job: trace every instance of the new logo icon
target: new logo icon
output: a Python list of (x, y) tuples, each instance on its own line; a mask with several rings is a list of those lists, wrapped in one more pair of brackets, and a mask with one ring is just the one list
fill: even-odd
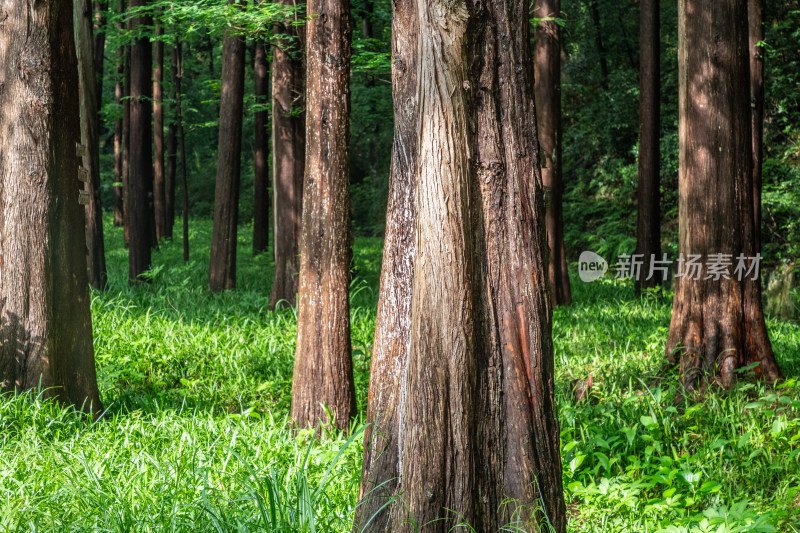
[(582, 281), (587, 282), (592, 282), (604, 276), (604, 275), (608, 269), (608, 263), (599, 255), (590, 251), (583, 251), (579, 258), (579, 276)]

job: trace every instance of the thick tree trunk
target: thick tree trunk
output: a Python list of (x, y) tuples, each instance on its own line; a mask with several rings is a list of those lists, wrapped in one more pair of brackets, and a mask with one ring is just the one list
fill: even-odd
[(350, 0), (310, 0), (307, 4), (309, 18), (306, 26), (307, 58), (306, 131), (306, 159), (303, 201), (297, 341), (292, 388), (292, 417), (299, 426), (333, 423), (341, 429), (347, 429), (356, 409), (351, 352), (349, 298), (351, 251), (349, 186), (349, 96), (351, 41)]
[[(269, 195), (268, 191), (269, 177), (268, 163), (269, 159), (269, 136), (267, 131), (268, 119), (268, 110), (260, 108), (255, 114), (254, 153), (254, 220), (253, 253), (257, 254), (267, 250), (269, 243)], [(269, 96), (268, 89), (269, 66), (265, 47), (263, 42), (259, 41), (255, 44), (254, 73), (256, 106), (266, 106)]]
[(161, 241), (165, 237), (167, 223), (165, 173), (164, 132), (163, 78), (164, 66), (164, 42), (158, 38), (164, 35), (163, 25), (157, 20), (155, 26), (155, 31), (153, 71), (153, 120), (154, 174), (153, 197), (156, 241)]
[(174, 78), (176, 101), (176, 113), (179, 162), (181, 171), (182, 193), (182, 227), (183, 249), (183, 258), (184, 262), (189, 261), (189, 236), (188, 225), (189, 213), (188, 186), (185, 143), (185, 135), (183, 122), (182, 101), (182, 86), (183, 68), (182, 45), (181, 41), (176, 38), (174, 52), (174, 61), (175, 67)]
[(177, 58), (175, 53), (174, 45), (171, 56), (172, 58), (171, 70), (172, 74), (172, 108), (171, 118), (167, 127), (166, 144), (165, 190), (165, 199), (166, 225), (164, 231), (164, 236), (172, 239), (175, 220), (175, 202), (177, 167), (177, 114), (175, 109), (176, 93), (175, 74), (177, 70)]
[[(697, 254), (706, 265), (700, 276), (685, 276), (677, 280), (666, 356), (674, 362), (679, 359), (682, 379), (686, 387), (692, 389), (709, 377), (717, 376), (724, 387), (735, 379), (735, 369), (758, 362), (755, 372), (771, 383), (781, 378), (767, 333), (760, 297), (761, 289), (758, 277), (738, 270), (740, 254), (746, 267), (748, 258), (756, 257), (753, 200), (752, 147), (748, 54), (747, 0), (722, 0), (713, 4), (699, 0), (681, 0), (679, 5), (679, 251), (687, 259), (689, 254)], [(724, 264), (731, 263), (724, 275), (714, 276), (707, 264)], [(711, 254), (728, 254), (722, 258)]]
[[(299, 259), (299, 246), (301, 235), (302, 193), (304, 171), (305, 149), (304, 85), (304, 26), (290, 25), (276, 25), (275, 34), (284, 36), (273, 49), (272, 76), (272, 86), (273, 202), (275, 273), (270, 296), (270, 307), (274, 308), (281, 300), (291, 306), (295, 306), (298, 287)], [(294, 5), (293, 0), (277, 0), (283, 5)]]
[(428, 10), (423, 0), (401, 0), (393, 3), (393, 79), (395, 110), (395, 139), (381, 289), (372, 361), (360, 504), (356, 512), (356, 531), (412, 531), (409, 516), (427, 532), (446, 532), (463, 518), (478, 531), (493, 531), (512, 523), (527, 531), (546, 530), (543, 515), (534, 511), (540, 500), (555, 531), (565, 532), (566, 517), (562, 489), (558, 423), (554, 414), (551, 310), (546, 287), (546, 240), (542, 184), (538, 158), (527, 2), (447, 3)]
[(764, 28), (763, 24), (764, 0), (748, 0), (749, 51), (750, 63), (750, 88), (752, 119), (751, 123), (752, 133), (753, 167), (753, 194), (755, 229), (755, 251), (761, 251), (761, 200), (762, 178), (763, 148), (764, 92), (764, 60), (763, 49), (757, 44), (764, 40)]
[(79, 204), (79, 159), (76, 155), (76, 146), (80, 141), (79, 104), (73, 93), (79, 82), (73, 31), (73, 6), (71, 2), (41, 0), (37, 2), (5, 2), (0, 40), (0, 209), (0, 382), (0, 393), (41, 387), (46, 396), (57, 396), (61, 401), (98, 414), (101, 408), (95, 372), (88, 282), (86, 273), (84, 211)]
[[(124, 189), (123, 168), (123, 148), (125, 136), (123, 132), (126, 126), (124, 117), (120, 116), (115, 122), (114, 131), (114, 174), (115, 178), (114, 193), (114, 227), (120, 227), (124, 226), (124, 206), (123, 193)], [(123, 115), (125, 114), (123, 100), (126, 96), (124, 79), (125, 73), (125, 62), (126, 56), (125, 47), (119, 47), (116, 52), (115, 105), (123, 107)], [(124, 0), (120, 0), (117, 5), (120, 13), (124, 11)], [(122, 23), (117, 23), (117, 30), (122, 32)]]
[(81, 139), (84, 150), (82, 158), (82, 170), (83, 188), (86, 195), (84, 200), (86, 224), (85, 228), (86, 256), (89, 284), (96, 289), (105, 290), (108, 283), (104, 250), (104, 242), (100, 184), (99, 153), (99, 119), (96, 90), (93, 50), (94, 42), (92, 34), (93, 14), (90, 0), (74, 0), (74, 13), (76, 48), (78, 61), (80, 113), (81, 117)]
[(554, 19), (560, 17), (560, 0), (535, 0), (534, 5), (534, 17), (541, 19), (534, 32), (535, 51), (534, 76), (540, 155), (542, 159), (542, 178), (546, 196), (546, 213), (545, 217), (549, 249), (548, 266), (548, 283), (551, 301), (556, 305), (561, 304), (569, 305), (572, 301), (565, 252), (562, 202), (563, 191), (561, 153), (562, 126), (561, 117), (561, 104), (560, 27)]
[(219, 136), (214, 215), (208, 284), (211, 292), (236, 289), (236, 262), (239, 194), (241, 159), (245, 57), (245, 44), (243, 38), (228, 32), (223, 41), (222, 66), (222, 80), (219, 127)]
[[(151, 140), (153, 131), (151, 122), (152, 106), (152, 49), (149, 37), (136, 38), (131, 48), (130, 71), (130, 116), (128, 185), (125, 192), (127, 198), (126, 209), (129, 227), (129, 282), (133, 284), (145, 280), (140, 276), (149, 269), (151, 264), (151, 246), (153, 242), (153, 220), (148, 193), (152, 193), (153, 171)], [(138, 16), (131, 19), (131, 29), (135, 34), (140, 27), (153, 25), (151, 18)], [(146, 6), (149, 0), (130, 0), (129, 4), (131, 8)]]
[(637, 253), (643, 255), (642, 275), (635, 280), (637, 294), (644, 288), (656, 287), (662, 283), (662, 278), (654, 272), (651, 277), (652, 258), (661, 259), (660, 211), (660, 66), (659, 0), (640, 0), (640, 100), (639, 104), (640, 132), (637, 197), (638, 201), (637, 230)]

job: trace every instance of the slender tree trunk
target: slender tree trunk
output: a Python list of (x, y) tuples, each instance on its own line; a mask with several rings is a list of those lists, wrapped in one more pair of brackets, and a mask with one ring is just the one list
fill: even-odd
[[(682, 379), (687, 388), (693, 389), (710, 377), (716, 375), (723, 386), (729, 386), (735, 378), (735, 369), (759, 362), (754, 371), (771, 383), (781, 378), (767, 333), (760, 297), (761, 290), (758, 275), (739, 271), (739, 255), (745, 267), (756, 254), (753, 191), (752, 150), (747, 25), (747, 0), (721, 0), (712, 4), (701, 0), (680, 0), (679, 8), (679, 250), (682, 255), (697, 254), (706, 265), (700, 276), (685, 276), (677, 280), (666, 356), (673, 362), (679, 361)], [(731, 264), (723, 276), (712, 276), (708, 263), (725, 265), (725, 260)], [(712, 254), (727, 254), (724, 258)]]
[(105, 18), (108, 7), (108, 0), (95, 0), (93, 3), (93, 34), (94, 38), (93, 45), (93, 54), (94, 70), (96, 89), (95, 93), (96, 97), (96, 108), (99, 112), (102, 108), (103, 78), (104, 71), (105, 45), (106, 36), (105, 33)]
[[(268, 191), (269, 177), (268, 163), (269, 159), (268, 110), (261, 107), (255, 114), (254, 157), (254, 220), (253, 253), (257, 254), (267, 250), (269, 243), (269, 195)], [(254, 72), (255, 82), (255, 98), (257, 106), (266, 106), (269, 95), (268, 91), (269, 67), (264, 43), (260, 41), (255, 44)]]
[(564, 228), (562, 204), (563, 191), (561, 153), (562, 125), (561, 117), (560, 48), (560, 27), (554, 19), (560, 17), (560, 0), (535, 0), (534, 5), (534, 17), (541, 19), (534, 32), (535, 51), (534, 74), (536, 103), (540, 153), (543, 160), (542, 177), (546, 198), (546, 223), (549, 249), (548, 268), (548, 283), (551, 300), (555, 305), (562, 304), (568, 305), (572, 302), (566, 258), (564, 254)]
[(637, 295), (644, 288), (657, 287), (662, 281), (652, 268), (652, 258), (661, 259), (660, 211), (660, 46), (659, 0), (640, 0), (640, 100), (639, 105), (640, 131), (638, 181), (637, 253), (643, 255), (642, 275), (636, 279), (635, 284)]
[(215, 195), (214, 219), (209, 270), (209, 289), (214, 292), (236, 289), (236, 263), (238, 211), (241, 159), (245, 57), (245, 44), (243, 39), (229, 31), (223, 41), (222, 68), (222, 83), (220, 108), (218, 156)]
[(86, 196), (80, 200), (85, 206), (86, 259), (88, 271), (88, 282), (96, 289), (104, 291), (107, 287), (107, 276), (104, 249), (103, 223), (100, 190), (99, 147), (99, 118), (97, 104), (93, 50), (92, 22), (93, 16), (90, 0), (75, 0), (74, 6), (75, 40), (78, 61), (81, 141), (83, 148), (82, 163), (80, 179), (84, 181), (83, 188)]
[(512, 524), (526, 531), (547, 531), (543, 516), (533, 510), (540, 501), (555, 532), (565, 532), (566, 516), (562, 492), (559, 430), (554, 408), (551, 310), (546, 287), (546, 232), (534, 106), (527, 2), (452, 2), (427, 9), (424, 0), (403, 0), (393, 3), (393, 81), (395, 109), (395, 139), (381, 287), (371, 372), (360, 503), (356, 511), (355, 531), (413, 531), (409, 516), (427, 532), (445, 532), (464, 519), (477, 531), (490, 532)]
[[(152, 49), (150, 40), (146, 37), (136, 39), (131, 47), (130, 72), (130, 102), (129, 167), (128, 186), (125, 192), (127, 197), (126, 211), (129, 225), (129, 282), (133, 284), (143, 280), (141, 275), (149, 269), (151, 264), (152, 226), (153, 220), (148, 193), (152, 193), (153, 172), (151, 140), (153, 131), (151, 122), (152, 106)], [(131, 29), (135, 34), (141, 26), (152, 26), (152, 18), (138, 16), (131, 19)], [(130, 0), (129, 4), (131, 8), (147, 6), (148, 0)]]
[(755, 251), (761, 251), (761, 200), (762, 178), (763, 148), (764, 92), (764, 57), (762, 49), (758, 43), (764, 40), (764, 28), (763, 24), (764, 0), (748, 0), (749, 41), (750, 63), (750, 86), (752, 121), (753, 179), (753, 190), (755, 233)]
[(124, 238), (125, 246), (129, 248), (130, 240), (130, 231), (129, 208), (128, 202), (129, 198), (130, 182), (130, 138), (131, 86), (130, 79), (131, 71), (130, 67), (131, 51), (131, 46), (125, 46), (125, 63), (124, 68), (125, 72), (124, 95), (125, 99), (123, 107), (122, 153), (123, 212), (124, 234)]
[(608, 89), (608, 69), (607, 56), (603, 39), (603, 33), (598, 3), (598, 0), (590, 0), (590, 7), (593, 25), (594, 25), (595, 41), (598, 53), (601, 72), (601, 82), (604, 89)]
[(172, 239), (175, 220), (175, 200), (177, 168), (177, 114), (175, 108), (176, 96), (175, 73), (177, 69), (177, 58), (174, 52), (174, 45), (173, 47), (171, 70), (173, 79), (172, 92), (171, 118), (167, 127), (166, 144), (165, 194), (166, 226), (165, 224), (164, 236)]
[(164, 64), (164, 42), (158, 38), (164, 35), (163, 25), (156, 19), (155, 24), (155, 32), (153, 74), (153, 124), (154, 134), (153, 138), (154, 154), (154, 178), (153, 195), (156, 241), (161, 241), (165, 237), (167, 223), (165, 173), (164, 132), (163, 78)]
[(0, 212), (0, 385), (0, 392), (41, 388), (45, 396), (57, 396), (60, 401), (97, 414), (102, 408), (96, 382), (85, 252), (84, 211), (79, 204), (79, 159), (76, 155), (76, 144), (80, 143), (79, 102), (73, 95), (79, 84), (73, 30), (73, 3), (48, 0), (34, 2), (4, 2), (0, 40)]
[[(303, 61), (304, 39), (304, 27), (286, 24), (275, 27), (275, 34), (285, 36), (273, 50), (272, 75), (272, 92), (273, 100), (272, 113), (274, 232), (275, 275), (270, 296), (270, 307), (274, 308), (282, 300), (291, 306), (295, 306), (298, 287), (299, 259), (299, 246), (301, 234), (302, 195), (305, 152), (305, 119), (303, 111), (304, 87), (304, 68)], [(294, 5), (292, 0), (277, 0), (281, 5)]]
[(174, 80), (176, 100), (176, 112), (178, 147), (178, 153), (181, 172), (182, 194), (182, 226), (183, 248), (183, 258), (184, 262), (189, 261), (189, 233), (188, 229), (189, 211), (187, 169), (185, 143), (185, 135), (183, 122), (182, 101), (183, 54), (182, 53), (182, 44), (180, 40), (176, 38), (175, 46), (173, 51), (175, 68), (174, 73)]
[(292, 388), (292, 417), (299, 426), (333, 423), (341, 429), (347, 429), (356, 409), (351, 352), (349, 298), (351, 249), (349, 185), (349, 100), (351, 37), (350, 0), (312, 0), (307, 3), (309, 17), (306, 27), (308, 77), (306, 101), (306, 159), (303, 203), (297, 343)]
[[(114, 227), (124, 227), (124, 208), (123, 193), (124, 189), (123, 168), (123, 154), (124, 136), (123, 131), (126, 126), (124, 117), (120, 116), (115, 122), (114, 131), (114, 174), (115, 178), (114, 193)], [(126, 96), (125, 91), (125, 71), (126, 47), (119, 47), (116, 51), (115, 106), (123, 107), (123, 115), (125, 114), (123, 100)], [(118, 0), (118, 13), (124, 12), (125, 0)], [(122, 32), (122, 23), (117, 23), (117, 31)]]

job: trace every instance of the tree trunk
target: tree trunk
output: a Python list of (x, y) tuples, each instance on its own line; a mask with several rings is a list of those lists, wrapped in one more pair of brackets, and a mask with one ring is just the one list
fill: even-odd
[(660, 68), (659, 0), (640, 0), (640, 100), (639, 104), (640, 132), (637, 197), (638, 201), (637, 230), (637, 253), (643, 255), (642, 274), (634, 281), (637, 294), (643, 289), (659, 286), (662, 281), (652, 268), (652, 258), (661, 259), (660, 208)]
[(96, 86), (96, 108), (98, 111), (102, 109), (102, 101), (103, 85), (105, 42), (105, 18), (108, 7), (108, 1), (98, 0), (93, 1), (93, 34), (94, 38), (93, 45), (94, 79)]
[(351, 251), (349, 186), (349, 94), (351, 43), (350, 0), (311, 0), (306, 4), (309, 16), (306, 28), (307, 56), (306, 137), (306, 159), (303, 201), (297, 341), (292, 388), (292, 417), (298, 425), (334, 424), (341, 429), (347, 429), (356, 409), (351, 352), (349, 298)]
[(409, 516), (427, 532), (447, 532), (462, 519), (478, 531), (494, 531), (511, 523), (527, 531), (546, 530), (542, 514), (533, 510), (540, 501), (555, 531), (565, 532), (558, 425), (554, 409), (551, 309), (546, 287), (546, 237), (542, 185), (538, 157), (527, 2), (442, 3), (430, 10), (422, 0), (401, 0), (393, 3), (393, 81), (395, 109), (395, 138), (380, 297), (372, 361), (360, 504), (356, 512), (356, 531), (413, 531)]
[(222, 66), (222, 83), (220, 109), (218, 154), (215, 197), (214, 218), (208, 281), (210, 290), (216, 292), (235, 289), (236, 283), (236, 261), (239, 193), (240, 179), (243, 111), (245, 55), (245, 43), (243, 38), (234, 34), (229, 30), (223, 41)]
[[(736, 368), (759, 362), (754, 371), (771, 382), (781, 378), (767, 333), (760, 297), (761, 290), (758, 276), (738, 271), (740, 253), (745, 266), (750, 265), (746, 258), (756, 257), (753, 199), (752, 146), (748, 55), (747, 0), (722, 0), (713, 4), (699, 0), (680, 0), (679, 7), (679, 250), (685, 258), (696, 253), (704, 263), (732, 264), (723, 276), (713, 276), (708, 267), (698, 276), (685, 276), (677, 280), (666, 356), (673, 362), (679, 360), (682, 379), (687, 388), (694, 389), (708, 377), (717, 376), (724, 387), (734, 381)], [(714, 258), (711, 254), (729, 254)]]
[(158, 38), (164, 35), (163, 24), (158, 19), (155, 23), (154, 59), (153, 70), (153, 122), (154, 136), (153, 140), (154, 152), (154, 208), (156, 236), (158, 242), (165, 237), (167, 223), (165, 173), (164, 130), (163, 79), (164, 57), (164, 42)]
[(599, 58), (599, 62), (601, 71), (601, 84), (604, 89), (608, 89), (608, 66), (605, 48), (603, 38), (603, 32), (598, 4), (598, 0), (590, 0), (590, 7), (592, 19), (594, 27), (595, 37), (595, 41)]
[(100, 189), (99, 148), (99, 117), (98, 113), (93, 52), (92, 20), (93, 18), (92, 5), (89, 0), (74, 0), (75, 41), (78, 61), (81, 140), (83, 147), (81, 179), (85, 181), (82, 188), (87, 196), (84, 201), (86, 223), (85, 227), (86, 257), (88, 272), (88, 280), (91, 286), (99, 290), (105, 290), (108, 283), (105, 258), (102, 211)]
[[(149, 38), (142, 37), (136, 39), (131, 47), (130, 72), (130, 102), (129, 165), (128, 187), (125, 192), (127, 197), (126, 211), (128, 215), (129, 233), (129, 283), (134, 284), (145, 279), (140, 276), (150, 268), (153, 224), (149, 195), (152, 191), (153, 174), (152, 151), (151, 143), (153, 130), (151, 122), (152, 106), (152, 50)], [(153, 20), (149, 17), (138, 16), (131, 19), (131, 30), (135, 35), (142, 26), (151, 26)], [(129, 8), (143, 7), (147, 5), (148, 0), (130, 0)]]
[[(267, 131), (268, 119), (268, 112), (266, 108), (259, 108), (255, 114), (254, 155), (254, 220), (253, 253), (257, 254), (267, 250), (269, 243), (269, 195), (268, 190), (269, 178), (268, 174), (269, 148), (269, 136)], [(255, 82), (255, 100), (257, 106), (266, 106), (268, 102), (268, 88), (269, 67), (264, 43), (260, 41), (255, 44), (254, 74)]]
[(176, 112), (179, 162), (181, 170), (182, 190), (182, 226), (183, 248), (183, 259), (185, 263), (189, 260), (189, 240), (188, 223), (189, 215), (188, 186), (185, 143), (185, 135), (183, 122), (182, 101), (182, 86), (183, 68), (182, 45), (180, 40), (176, 38), (174, 50), (173, 49), (175, 70), (174, 71), (174, 78), (176, 101)]
[(79, 204), (79, 159), (76, 155), (76, 144), (80, 143), (79, 102), (73, 95), (79, 82), (73, 31), (73, 3), (48, 0), (34, 2), (5, 2), (0, 42), (0, 216), (0, 392), (40, 388), (46, 396), (57, 396), (60, 401), (98, 414), (101, 410), (95, 372), (88, 282), (86, 272), (84, 211)]
[[(125, 73), (126, 47), (118, 47), (116, 54), (115, 105), (123, 107), (123, 115), (116, 119), (114, 129), (114, 174), (115, 178), (114, 193), (114, 227), (124, 227), (124, 206), (123, 193), (124, 189), (123, 168), (123, 149), (125, 136), (124, 132), (127, 125), (124, 117), (127, 104), (123, 104), (123, 100), (127, 95), (125, 91)], [(119, 0), (118, 5), (119, 14), (123, 12), (125, 4), (124, 0)], [(122, 32), (122, 24), (120, 21), (117, 25), (117, 31)]]
[[(274, 308), (281, 300), (291, 306), (295, 305), (298, 286), (299, 260), (299, 244), (301, 236), (302, 195), (305, 153), (305, 119), (303, 110), (304, 88), (304, 67), (303, 62), (304, 40), (304, 26), (286, 24), (276, 26), (274, 34), (284, 36), (273, 49), (272, 78), (273, 113), (272, 117), (274, 230), (275, 275), (270, 296), (270, 307)], [(281, 5), (294, 5), (293, 0), (277, 0)]]
[(762, 177), (763, 147), (764, 93), (764, 60), (763, 49), (757, 44), (764, 40), (764, 28), (763, 24), (764, 0), (748, 0), (748, 4), (750, 75), (750, 89), (752, 120), (753, 182), (753, 192), (755, 231), (755, 249), (758, 253), (761, 249), (761, 199)]
[(175, 200), (177, 168), (177, 114), (175, 110), (176, 94), (175, 73), (177, 69), (177, 58), (174, 52), (174, 45), (173, 48), (171, 69), (173, 78), (172, 89), (172, 111), (171, 118), (167, 127), (166, 144), (165, 195), (165, 200), (166, 224), (164, 230), (164, 236), (172, 239), (175, 219)]
[(124, 71), (125, 71), (124, 94), (125, 99), (123, 107), (122, 153), (122, 183), (124, 236), (125, 246), (129, 248), (130, 242), (130, 231), (129, 208), (128, 202), (129, 198), (130, 182), (130, 122), (131, 100), (130, 101), (131, 89), (130, 77), (131, 71), (131, 46), (125, 46)]
[(557, 305), (561, 304), (568, 305), (572, 302), (566, 258), (564, 254), (564, 228), (562, 204), (563, 191), (561, 153), (562, 125), (561, 119), (560, 46), (560, 27), (554, 19), (560, 17), (560, 0), (535, 0), (534, 5), (534, 17), (541, 19), (534, 32), (535, 51), (534, 76), (540, 155), (543, 159), (542, 176), (546, 199), (546, 213), (545, 217), (549, 249), (548, 266), (548, 284), (551, 301)]

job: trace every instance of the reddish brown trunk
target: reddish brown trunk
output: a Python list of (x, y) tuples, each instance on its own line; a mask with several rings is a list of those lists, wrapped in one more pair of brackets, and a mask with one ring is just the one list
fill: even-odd
[(763, 50), (759, 43), (764, 40), (763, 16), (764, 8), (764, 0), (748, 0), (748, 6), (750, 91), (752, 118), (751, 124), (752, 132), (753, 167), (753, 194), (755, 229), (755, 251), (761, 251), (761, 199), (763, 148), (764, 88), (764, 59)]
[[(305, 155), (304, 76), (303, 54), (304, 48), (304, 26), (290, 25), (276, 25), (275, 34), (284, 36), (273, 49), (272, 76), (272, 92), (273, 100), (272, 113), (274, 232), (275, 275), (270, 296), (270, 307), (274, 308), (279, 302), (284, 302), (291, 306), (295, 305), (298, 286), (299, 260), (299, 246), (301, 235), (302, 193)], [(278, 0), (281, 5), (294, 5), (293, 0)]]
[(306, 158), (303, 205), (298, 306), (298, 331), (292, 389), (292, 417), (298, 425), (332, 424), (346, 430), (356, 410), (351, 351), (349, 297), (351, 252), (349, 186), (349, 90), (351, 43), (350, 10), (349, 0), (311, 0), (306, 4), (309, 15), (306, 33), (308, 70), (306, 102)]
[(209, 289), (214, 292), (236, 288), (236, 263), (239, 187), (240, 178), (243, 108), (245, 55), (245, 44), (243, 38), (228, 32), (223, 40), (222, 67), (222, 82), (220, 107), (219, 136), (214, 215), (209, 273)]
[[(153, 171), (151, 142), (153, 129), (151, 124), (152, 104), (152, 50), (149, 37), (137, 38), (131, 47), (130, 72), (130, 115), (128, 185), (125, 192), (127, 197), (126, 210), (129, 227), (129, 282), (133, 284), (144, 280), (141, 275), (149, 269), (151, 264), (152, 226), (153, 222), (148, 193), (152, 193)], [(139, 16), (131, 19), (131, 30), (135, 33), (143, 26), (152, 26), (152, 19)], [(130, 0), (129, 6), (133, 8), (146, 6), (149, 0)]]
[(548, 283), (551, 301), (557, 305), (569, 305), (571, 301), (570, 285), (565, 254), (563, 212), (562, 207), (563, 185), (562, 181), (561, 146), (562, 132), (561, 128), (560, 37), (560, 28), (555, 19), (560, 16), (560, 0), (535, 0), (534, 5), (534, 16), (541, 19), (535, 30), (535, 61), (534, 65), (535, 93), (540, 152), (542, 163), (542, 179), (545, 190), (546, 222), (549, 249), (548, 264)]
[(706, 263), (715, 261), (710, 254), (729, 254), (728, 279), (704, 279), (710, 275), (706, 267), (698, 280), (685, 277), (677, 281), (667, 352), (672, 361), (679, 359), (683, 383), (691, 389), (715, 375), (726, 388), (735, 378), (735, 369), (758, 362), (755, 372), (771, 383), (781, 378), (767, 333), (760, 298), (760, 284), (757, 276), (737, 276), (738, 256), (752, 257), (756, 255), (753, 201), (752, 147), (748, 54), (747, 0), (724, 0), (713, 4), (699, 0), (681, 0), (679, 7), (679, 251), (685, 256), (696, 253)]
[(86, 196), (82, 200), (85, 206), (86, 259), (90, 286), (102, 291), (107, 288), (107, 276), (104, 247), (103, 223), (100, 190), (99, 147), (99, 116), (98, 112), (93, 54), (93, 38), (92, 33), (93, 15), (90, 0), (76, 0), (74, 4), (76, 28), (76, 38), (79, 75), (79, 94), (81, 117), (81, 138), (83, 149), (81, 179), (84, 180), (83, 187)]
[(97, 413), (101, 410), (94, 365), (89, 290), (86, 272), (84, 211), (77, 201), (82, 184), (78, 181), (80, 158), (76, 156), (76, 146), (80, 141), (79, 101), (74, 95), (79, 83), (73, 32), (73, 6), (71, 2), (42, 0), (35, 2), (4, 2), (0, 38), (0, 212), (0, 393), (40, 388), (43, 394)]
[(153, 76), (153, 123), (154, 135), (153, 139), (154, 153), (154, 180), (153, 197), (156, 241), (159, 241), (165, 237), (167, 224), (166, 209), (165, 164), (164, 141), (164, 116), (163, 93), (164, 43), (159, 37), (164, 35), (163, 25), (156, 20), (155, 29)]
[(546, 286), (546, 235), (541, 177), (538, 159), (527, 2), (447, 3), (428, 10), (422, 0), (402, 0), (393, 3), (393, 79), (395, 110), (395, 140), (383, 268), (371, 373), (360, 504), (356, 511), (356, 531), (413, 531), (409, 517), (427, 532), (447, 532), (463, 519), (477, 531), (495, 531), (510, 524), (527, 531), (546, 530), (543, 515), (533, 510), (540, 501), (555, 532), (565, 532), (566, 518), (562, 490), (558, 424), (554, 415), (551, 313)]
[(637, 234), (637, 253), (643, 255), (642, 275), (637, 278), (635, 284), (637, 294), (644, 288), (656, 287), (662, 283), (663, 278), (653, 270), (651, 277), (652, 258), (661, 259), (660, 211), (660, 81), (659, 0), (640, 0), (640, 100), (639, 104), (640, 132), (637, 199), (638, 199)]
[(268, 111), (266, 107), (268, 100), (268, 83), (269, 69), (264, 42), (258, 41), (255, 46), (254, 70), (255, 86), (255, 100), (257, 106), (261, 106), (255, 113), (254, 154), (254, 220), (253, 253), (257, 254), (267, 250), (269, 243), (269, 197), (268, 190), (269, 178), (268, 174), (269, 148), (269, 136), (267, 131), (268, 119)]

